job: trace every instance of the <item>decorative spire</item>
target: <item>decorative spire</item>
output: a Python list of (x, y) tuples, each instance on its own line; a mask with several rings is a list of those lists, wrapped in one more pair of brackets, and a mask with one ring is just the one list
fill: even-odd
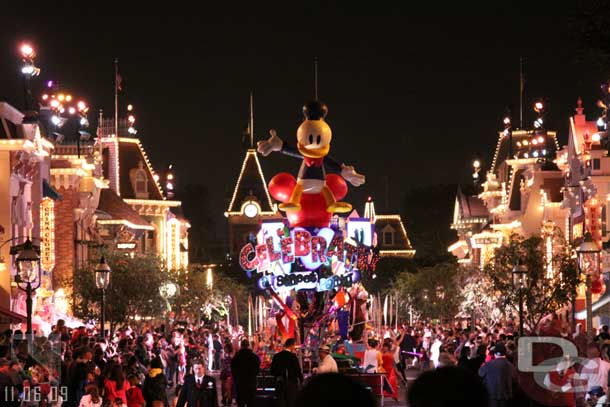
[(577, 113), (577, 115), (583, 115), (584, 108), (582, 106), (582, 98), (579, 96), (577, 100), (577, 108), (575, 109)]
[(364, 213), (364, 217), (370, 219), (370, 222), (374, 224), (376, 221), (376, 214), (375, 209), (374, 202), (370, 196), (369, 196), (367, 201), (365, 205)]

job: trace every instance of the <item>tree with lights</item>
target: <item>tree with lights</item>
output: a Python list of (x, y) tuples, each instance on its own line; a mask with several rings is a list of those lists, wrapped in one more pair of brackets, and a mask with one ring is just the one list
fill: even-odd
[(577, 287), (580, 283), (580, 278), (575, 260), (571, 258), (567, 248), (550, 258), (545, 258), (545, 241), (542, 237), (536, 236), (526, 238), (516, 235), (512, 235), (506, 244), (496, 250), (494, 260), (487, 265), (483, 271), (493, 284), (493, 288), (498, 292), (501, 299), (501, 304), (511, 311), (519, 309), (519, 290), (515, 288), (513, 272), (516, 265), (524, 266), (526, 273), (525, 289), (522, 290), (524, 311), (524, 326), (531, 332), (538, 332), (543, 318), (569, 304)]
[(399, 297), (411, 299), (411, 305), (414, 310), (424, 318), (453, 319), (457, 313), (462, 299), (459, 282), (460, 278), (460, 269), (457, 264), (450, 262), (445, 262), (433, 266), (420, 268), (414, 273), (406, 271), (401, 273), (396, 279), (395, 292), (397, 292)]
[(248, 292), (245, 286), (218, 272), (214, 274), (213, 285), (208, 279), (208, 274), (193, 266), (189, 271), (176, 274), (173, 280), (180, 288), (179, 293), (170, 300), (171, 307), (177, 313), (184, 311), (209, 322), (229, 319), (235, 324), (235, 307), (237, 307), (237, 315), (245, 318), (248, 314), (247, 301), (243, 300), (248, 297)]
[[(145, 318), (161, 316), (165, 310), (166, 304), (161, 295), (160, 288), (169, 278), (169, 272), (164, 268), (162, 260), (155, 256), (146, 255), (131, 257), (121, 253), (108, 252), (105, 256), (106, 261), (111, 268), (112, 273), (106, 295), (106, 319), (111, 323), (111, 331), (113, 331), (117, 324), (132, 321), (137, 317)], [(74, 294), (72, 308), (75, 316), (84, 320), (95, 320), (100, 316), (100, 295), (95, 283), (95, 263), (91, 265), (75, 270), (73, 282)]]
[(459, 314), (462, 316), (468, 316), (474, 320), (478, 320), (484, 326), (490, 326), (504, 315), (504, 311), (502, 305), (502, 299), (499, 292), (495, 288), (494, 284), (489, 275), (477, 267), (473, 267), (465, 270), (460, 290), (460, 295), (462, 299), (459, 305)]

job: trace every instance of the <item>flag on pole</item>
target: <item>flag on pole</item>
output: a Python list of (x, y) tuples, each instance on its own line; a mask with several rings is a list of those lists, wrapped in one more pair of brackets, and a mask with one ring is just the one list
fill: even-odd
[(118, 66), (117, 68), (116, 75), (116, 83), (117, 91), (122, 91), (122, 78), (118, 70)]

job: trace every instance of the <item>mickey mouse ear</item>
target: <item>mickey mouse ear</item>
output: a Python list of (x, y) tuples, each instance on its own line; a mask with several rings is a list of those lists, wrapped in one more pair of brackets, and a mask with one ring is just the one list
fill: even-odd
[(312, 101), (306, 103), (303, 107), (303, 113), (306, 120), (323, 120), (326, 116), (328, 112), (328, 107), (324, 102), (316, 101)]

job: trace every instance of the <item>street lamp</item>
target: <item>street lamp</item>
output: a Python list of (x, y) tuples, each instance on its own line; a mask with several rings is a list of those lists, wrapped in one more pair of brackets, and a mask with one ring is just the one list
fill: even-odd
[(513, 282), (513, 287), (518, 290), (519, 300), (519, 338), (523, 337), (523, 324), (524, 320), (523, 311), (523, 292), (527, 285), (527, 276), (528, 270), (526, 266), (521, 264), (519, 260), (512, 270)]
[(27, 114), (31, 104), (31, 90), (30, 81), (32, 77), (39, 75), (40, 69), (35, 65), (35, 61), (36, 53), (32, 46), (24, 43), (20, 47), (20, 51), (22, 63), (21, 72), (23, 74), (24, 82), (25, 111)]
[[(16, 247), (18, 255), (15, 261), (17, 272), (15, 278), (18, 288), (26, 292), (27, 325), (26, 336), (31, 347), (32, 331), (32, 292), (41, 286), (41, 267), (40, 258), (36, 249), (29, 238), (28, 238), (23, 245)], [(21, 285), (25, 283), (25, 288)]]
[(105, 299), (105, 291), (109, 285), (110, 277), (111, 270), (109, 266), (106, 262), (104, 256), (102, 256), (95, 270), (95, 277), (96, 287), (101, 290), (101, 333), (102, 339), (105, 338), (105, 334), (104, 330), (105, 324), (105, 307), (104, 303)]
[(597, 273), (600, 267), (600, 253), (601, 251), (598, 246), (593, 240), (591, 235), (588, 231), (584, 237), (583, 241), (576, 250), (578, 258), (579, 271), (585, 274), (586, 278), (586, 291), (585, 296), (586, 300), (587, 326), (587, 334), (591, 337), (593, 332), (592, 321), (592, 307), (591, 284), (591, 276)]

